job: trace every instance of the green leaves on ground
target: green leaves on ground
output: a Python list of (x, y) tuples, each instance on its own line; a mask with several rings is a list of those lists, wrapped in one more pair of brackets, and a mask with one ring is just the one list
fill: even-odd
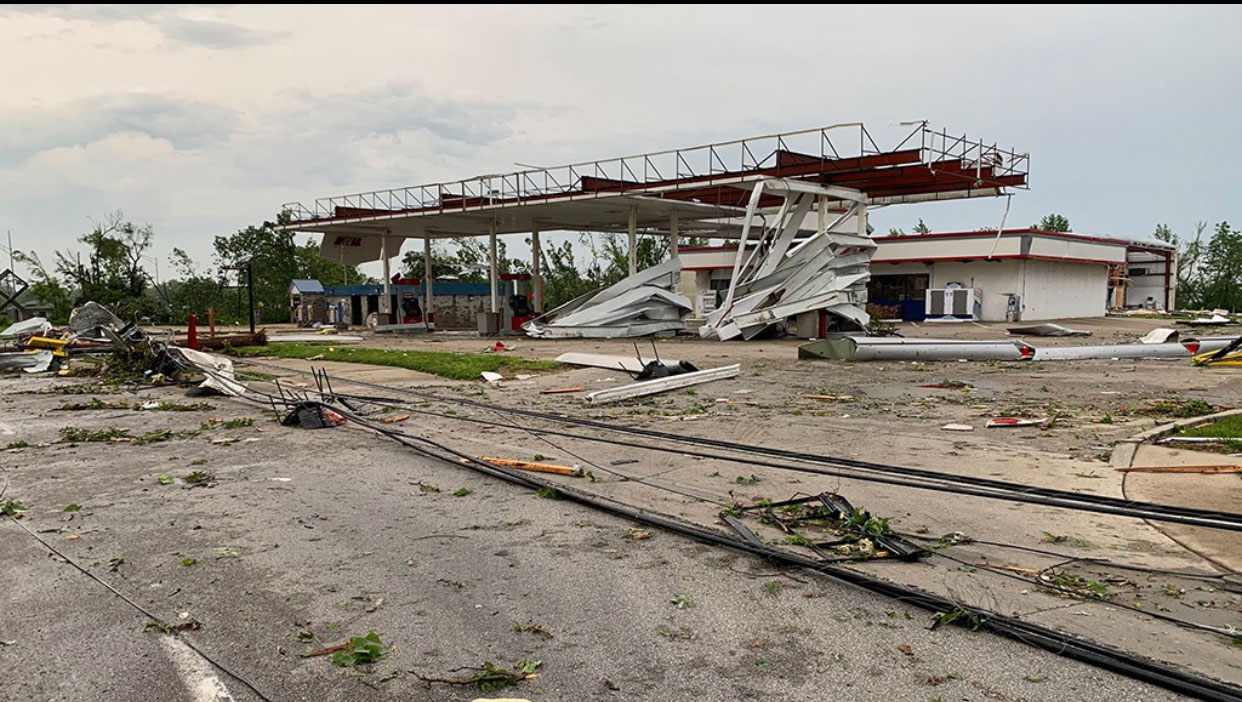
[(428, 684), (439, 683), (454, 685), (474, 685), (481, 693), (488, 693), (518, 684), (522, 681), (537, 675), (536, 671), (541, 667), (542, 661), (523, 659), (514, 663), (512, 670), (502, 668), (487, 660), (470, 675), (464, 678), (447, 678), (424, 676), (414, 671), (410, 672), (420, 680)]
[(109, 560), (108, 564), (108, 568), (110, 572), (117, 572), (120, 566), (126, 562), (125, 557), (117, 557)]
[(180, 564), (185, 567), (192, 566), (197, 563), (197, 559), (192, 557), (188, 557), (181, 559)]
[(749, 476), (737, 476), (734, 482), (739, 485), (752, 486), (758, 484), (762, 479), (752, 474)]
[(367, 664), (375, 662), (389, 653), (391, 649), (384, 647), (379, 635), (373, 631), (362, 637), (352, 637), (344, 647), (332, 655), (331, 662), (335, 665), (341, 667), (354, 667), (361, 664)]
[(27, 510), (26, 505), (16, 500), (6, 500), (0, 507), (0, 515), (10, 517), (16, 517)]
[(81, 505), (74, 503), (76, 504), (71, 504), (67, 506), (62, 510), (65, 512), (77, 512), (81, 510)]
[(542, 487), (538, 489), (537, 494), (539, 498), (548, 499), (559, 499), (559, 493), (554, 487)]
[(169, 474), (159, 474), (157, 477), (157, 482), (162, 485), (174, 484), (174, 477)]
[(105, 442), (129, 437), (128, 430), (124, 429), (111, 427), (97, 430), (92, 430), (71, 426), (60, 428), (59, 433), (62, 440), (75, 443), (86, 442)]
[(7, 450), (26, 448), (30, 445), (27, 441), (23, 440), (16, 440), (18, 441), (13, 441), (7, 444), (3, 449)]
[(472, 491), (464, 487), (457, 490), (452, 493), (454, 497), (463, 497), (471, 494)]
[(690, 596), (684, 593), (677, 593), (669, 600), (678, 609), (688, 609), (696, 606), (690, 597)]
[(216, 478), (214, 474), (204, 471), (194, 471), (183, 477), (182, 480), (185, 484), (195, 485), (215, 482)]

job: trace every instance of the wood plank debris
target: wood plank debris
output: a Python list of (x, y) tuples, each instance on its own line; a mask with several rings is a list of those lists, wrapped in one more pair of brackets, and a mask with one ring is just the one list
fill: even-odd
[(1238, 473), (1242, 472), (1242, 465), (1168, 465), (1164, 466), (1135, 466), (1115, 468), (1119, 472), (1173, 473), (1196, 473), (1211, 474)]

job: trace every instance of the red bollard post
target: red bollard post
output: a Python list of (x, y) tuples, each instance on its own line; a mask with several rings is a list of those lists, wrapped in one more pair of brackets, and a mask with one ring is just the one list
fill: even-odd
[(189, 348), (197, 350), (199, 347), (197, 337), (197, 324), (196, 315), (190, 314), (188, 322), (188, 344)]

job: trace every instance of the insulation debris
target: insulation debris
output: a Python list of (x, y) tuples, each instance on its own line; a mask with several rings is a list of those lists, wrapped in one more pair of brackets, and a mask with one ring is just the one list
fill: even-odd
[(594, 404), (599, 404), (649, 395), (692, 386), (711, 381), (732, 378), (740, 374), (740, 364), (733, 365), (681, 374), (657, 379), (638, 382), (614, 388), (592, 392), (587, 395), (587, 402)]
[(610, 338), (643, 336), (655, 334), (672, 334), (685, 328), (681, 316), (692, 309), (691, 300), (673, 290), (680, 283), (681, 261), (675, 258), (627, 277), (613, 285), (572, 300), (523, 326), (529, 336), (540, 338)]
[(170, 346), (166, 349), (170, 355), (202, 370), (207, 371), (206, 378), (198, 387), (213, 390), (227, 395), (240, 396), (247, 390), (244, 385), (235, 381), (233, 363), (229, 358), (181, 347)]
[(1046, 323), (1037, 325), (1021, 327), (1012, 327), (1007, 329), (1008, 333), (1015, 335), (1029, 336), (1058, 337), (1091, 336), (1091, 331), (1075, 330), (1054, 323)]

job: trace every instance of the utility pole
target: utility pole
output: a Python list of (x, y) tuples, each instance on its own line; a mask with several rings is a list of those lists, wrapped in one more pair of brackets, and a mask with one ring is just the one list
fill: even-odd
[(252, 265), (252, 261), (248, 261), (246, 265), (249, 311), (249, 330), (252, 336), (255, 332), (255, 309), (253, 285)]

